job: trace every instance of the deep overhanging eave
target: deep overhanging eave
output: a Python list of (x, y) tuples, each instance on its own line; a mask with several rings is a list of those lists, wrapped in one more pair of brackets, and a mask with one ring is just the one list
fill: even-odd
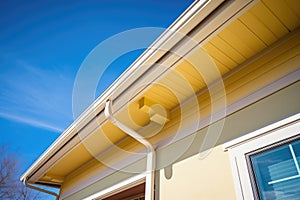
[[(79, 132), (85, 129), (85, 127), (95, 119), (105, 120), (103, 114), (104, 106), (107, 99), (117, 99), (115, 106), (115, 110), (118, 111), (124, 107), (121, 96), (128, 87), (135, 84), (139, 84), (139, 76), (134, 76), (134, 74), (144, 74), (152, 72), (151, 67), (155, 62), (165, 56), (165, 55), (157, 51), (153, 51), (153, 49), (171, 49), (179, 44), (183, 47), (182, 38), (178, 38), (177, 32), (181, 32), (180, 35), (189, 33), (202, 23), (199, 23), (206, 18), (207, 21), (207, 16), (222, 4), (223, 1), (197, 1), (189, 7), (161, 36), (125, 71), (100, 97), (95, 100), (93, 104), (86, 109), (61, 135), (42, 155), (21, 177), (21, 181), (27, 180), (31, 183), (37, 183), (40, 176), (34, 176), (38, 171), (41, 175), (45, 173), (48, 168), (43, 168), (46, 162), (50, 166), (54, 164), (56, 161), (51, 159), (60, 151), (67, 151), (65, 147), (68, 143), (76, 138)], [(248, 0), (250, 1), (238, 1), (234, 3), (227, 3), (226, 5), (232, 9), (236, 9), (237, 12), (244, 8), (254, 1)], [(236, 13), (229, 13), (227, 9), (227, 19), (222, 19), (225, 21), (219, 24), (225, 25), (226, 21), (232, 18)], [(206, 30), (206, 38), (210, 37), (211, 33), (215, 33), (219, 27), (214, 27), (208, 33)], [(194, 47), (190, 47), (191, 49), (185, 49), (187, 54)], [(157, 75), (157, 78), (164, 75), (163, 73)], [(149, 60), (151, 60), (152, 65), (148, 64)], [(232, 4), (236, 4), (236, 8), (232, 5)], [(146, 67), (141, 68), (142, 65)], [(155, 69), (158, 71), (161, 69)], [(219, 15), (220, 13), (215, 14)]]

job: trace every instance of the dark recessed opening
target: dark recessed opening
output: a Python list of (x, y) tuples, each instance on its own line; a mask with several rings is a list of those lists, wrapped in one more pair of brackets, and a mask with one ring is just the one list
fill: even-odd
[(144, 200), (145, 198), (145, 183), (141, 183), (143, 184), (138, 185), (123, 191), (106, 198), (102, 199), (103, 200)]

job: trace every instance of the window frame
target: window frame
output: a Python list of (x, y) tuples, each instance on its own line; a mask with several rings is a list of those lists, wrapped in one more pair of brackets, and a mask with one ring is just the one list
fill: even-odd
[(147, 175), (143, 173), (130, 178), (116, 184), (101, 191), (85, 198), (82, 200), (97, 200), (111, 196), (126, 190), (143, 183), (145, 183), (146, 176)]
[(245, 154), (245, 156), (248, 166), (249, 175), (252, 186), (253, 193), (254, 195), (254, 199), (260, 200), (261, 199), (259, 193), (258, 185), (256, 179), (254, 169), (254, 167), (251, 161), (251, 156), (252, 156), (269, 151), (296, 141), (300, 140), (300, 134), (296, 134), (298, 135), (293, 136), (282, 141), (280, 141), (262, 148)]
[(255, 153), (266, 151), (283, 145), (292, 141), (300, 138), (300, 113), (260, 129), (228, 142), (223, 145), (224, 151), (229, 151), (229, 156), (235, 188), (236, 194), (237, 199), (250, 200), (254, 200), (259, 199), (258, 190), (255, 188), (256, 186), (255, 176), (254, 178), (250, 160), (246, 159), (250, 159), (249, 155), (253, 155)]

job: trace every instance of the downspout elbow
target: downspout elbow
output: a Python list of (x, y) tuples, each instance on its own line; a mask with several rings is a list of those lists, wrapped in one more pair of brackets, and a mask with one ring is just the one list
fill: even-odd
[(28, 183), (26, 178), (25, 178), (22, 180), (20, 181), (23, 182), (24, 186), (38, 191), (49, 194), (50, 195), (52, 195), (56, 197), (56, 200), (60, 199), (59, 198), (59, 194), (56, 193), (42, 188), (38, 187)]
[(111, 100), (107, 100), (106, 103), (104, 113), (107, 119), (112, 123), (118, 127), (122, 130), (127, 134), (134, 138), (145, 146), (149, 154), (150, 152), (154, 154), (155, 154), (155, 150), (153, 146), (150, 142), (140, 135), (138, 133), (127, 126), (125, 125), (114, 117), (112, 110), (112, 104)]

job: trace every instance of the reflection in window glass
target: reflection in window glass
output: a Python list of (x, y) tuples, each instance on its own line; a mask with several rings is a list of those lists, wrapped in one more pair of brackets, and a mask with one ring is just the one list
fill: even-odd
[(282, 146), (250, 156), (251, 163), (254, 171), (256, 186), (257, 186), (260, 199), (265, 200), (273, 200), (277, 199), (284, 200), (291, 200), (300, 199), (300, 140), (292, 143), (286, 144)]

